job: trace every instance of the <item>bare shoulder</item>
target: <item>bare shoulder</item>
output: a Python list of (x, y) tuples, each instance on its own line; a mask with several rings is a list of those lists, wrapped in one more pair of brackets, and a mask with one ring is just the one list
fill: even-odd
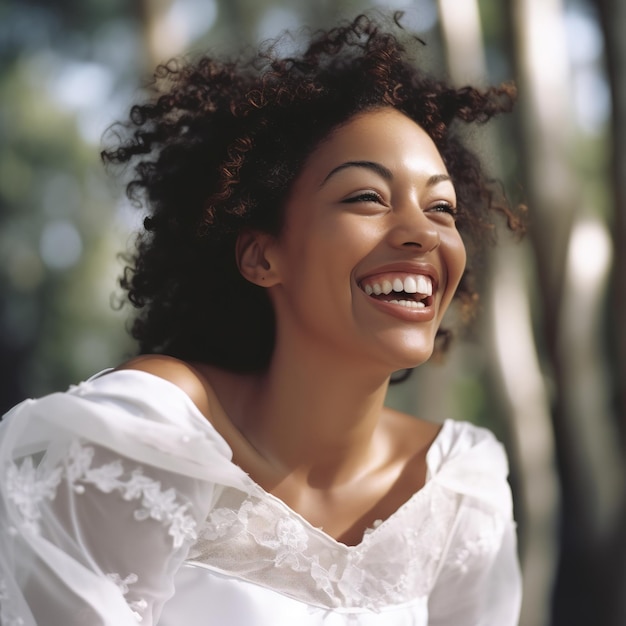
[(210, 415), (210, 405), (208, 384), (205, 377), (191, 364), (171, 356), (154, 354), (136, 357), (118, 366), (115, 370), (135, 370), (144, 371), (174, 384), (186, 393), (203, 414)]
[(381, 424), (384, 430), (384, 437), (387, 443), (387, 458), (389, 466), (393, 468), (393, 482), (389, 492), (393, 497), (397, 508), (425, 486), (428, 470), (427, 456), (441, 429), (441, 424), (430, 422), (390, 408), (386, 408), (382, 416)]
[(406, 450), (407, 453), (414, 453), (420, 451), (426, 452), (430, 447), (437, 437), (442, 427), (442, 424), (425, 420), (387, 407), (385, 411), (384, 417), (387, 433), (398, 450)]

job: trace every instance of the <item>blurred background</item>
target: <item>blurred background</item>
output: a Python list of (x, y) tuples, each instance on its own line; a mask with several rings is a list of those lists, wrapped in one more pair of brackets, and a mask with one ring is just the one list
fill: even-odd
[(55, 0), (0, 1), (0, 409), (1, 413), (21, 399), (59, 390), (131, 355), (134, 349), (125, 331), (129, 308), (116, 306), (121, 296), (116, 281), (142, 213), (125, 200), (121, 185), (107, 177), (99, 161), (100, 141), (107, 126), (125, 116), (157, 63), (188, 52), (232, 52), (302, 26), (325, 26), (369, 9), (404, 9), (404, 25), (427, 43), (419, 60), (430, 71), (459, 85), (515, 81), (521, 94), (515, 112), (466, 137), (514, 202), (529, 205), (529, 235), (520, 243), (502, 231), (481, 272), (482, 294), (479, 316), (443, 360), (420, 368), (407, 382), (391, 389), (389, 403), (431, 420), (466, 419), (493, 429), (509, 452), (525, 588), (522, 626), (614, 626), (626, 624), (626, 502), (624, 484), (626, 453), (626, 165), (626, 4), (621, 0), (396, 0)]

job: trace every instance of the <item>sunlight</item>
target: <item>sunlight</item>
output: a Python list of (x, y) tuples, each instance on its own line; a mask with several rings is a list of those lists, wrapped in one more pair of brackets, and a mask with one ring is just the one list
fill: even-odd
[(454, 58), (456, 62), (450, 65), (453, 82), (458, 85), (484, 81), (486, 70), (486, 62), (482, 37), (482, 31), (479, 10), (477, 2), (469, 0), (460, 3), (453, 0), (438, 0), (443, 32), (449, 57)]
[(595, 291), (596, 284), (605, 279), (612, 260), (612, 246), (610, 237), (605, 225), (598, 220), (585, 219), (578, 222), (574, 227), (570, 240), (568, 251), (568, 274), (571, 278), (571, 288), (578, 291), (578, 297), (583, 297), (589, 290)]
[(577, 119), (582, 130), (589, 133), (596, 134), (602, 131), (610, 118), (611, 110), (611, 98), (609, 85), (604, 70), (604, 44), (600, 27), (595, 16), (574, 7), (567, 9), (564, 16), (568, 45), (568, 52), (572, 67), (572, 85), (574, 98), (573, 103)]
[(218, 12), (216, 0), (175, 0), (167, 10), (158, 16), (149, 34), (150, 46), (159, 62), (180, 54), (191, 45), (194, 39), (207, 32), (216, 21)]
[(526, 534), (533, 539), (526, 546), (522, 556), (524, 586), (526, 597), (534, 600), (524, 605), (520, 624), (541, 625), (547, 613), (556, 560), (556, 543), (555, 539), (559, 492), (554, 464), (555, 448), (549, 412), (549, 399), (535, 346), (529, 299), (520, 268), (524, 262), (520, 249), (503, 247), (495, 260), (496, 273), (494, 280), (493, 310), (495, 349), (503, 381), (512, 409), (512, 425), (524, 473), (524, 486), (519, 496), (524, 503)]
[(565, 128), (564, 124), (567, 120), (568, 112), (566, 95), (568, 91), (567, 87), (568, 67), (566, 33), (562, 18), (562, 0), (523, 0), (517, 3), (517, 20), (521, 41), (521, 46), (525, 53), (521, 58), (526, 65), (525, 74), (528, 81), (532, 83), (530, 91), (535, 101), (536, 113), (541, 119), (539, 124)]

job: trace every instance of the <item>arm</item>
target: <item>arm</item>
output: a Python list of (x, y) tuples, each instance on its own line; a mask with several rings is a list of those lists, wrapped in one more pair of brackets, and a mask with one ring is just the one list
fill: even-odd
[[(0, 623), (5, 626), (22, 619), (26, 626), (49, 624), (122, 626), (139, 624), (151, 626), (156, 623), (163, 603), (172, 595), (174, 575), (195, 539), (196, 525), (206, 516), (219, 485), (228, 480), (228, 453), (196, 416), (189, 416), (189, 408), (180, 393), (154, 397), (156, 379), (134, 377), (132, 389), (117, 393), (114, 382), (80, 388), (71, 394), (54, 394), (38, 401), (27, 401), (15, 409), (0, 425), (0, 461), (2, 468), (0, 491)], [(144, 383), (154, 388), (142, 390)]]
[(521, 601), (521, 578), (517, 557), (515, 524), (508, 519), (500, 530), (493, 527), (482, 535), (471, 541), (460, 541), (451, 548), (429, 600), (429, 626), (517, 626)]
[(455, 423), (455, 428), (448, 430), (449, 437), (434, 463), (434, 481), (456, 498), (456, 515), (429, 599), (430, 626), (513, 626), (517, 625), (521, 601), (521, 579), (518, 561), (511, 491), (507, 481), (508, 464), (504, 448), (489, 431), (464, 423)]

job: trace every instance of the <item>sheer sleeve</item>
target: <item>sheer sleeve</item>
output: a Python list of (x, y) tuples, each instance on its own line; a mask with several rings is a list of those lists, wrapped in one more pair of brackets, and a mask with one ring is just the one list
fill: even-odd
[[(520, 576), (516, 553), (516, 538), (514, 525), (510, 522), (503, 530), (501, 543), (496, 551), (486, 555), (472, 555), (472, 546), (460, 547), (440, 577), (429, 601), (429, 626), (514, 626), (518, 623), (521, 598), (521, 589)], [(464, 563), (465, 557), (469, 557), (469, 563)], [(482, 547), (476, 546), (477, 552)]]
[(521, 576), (518, 562), (516, 528), (512, 515), (512, 499), (507, 481), (508, 465), (503, 448), (488, 431), (475, 430), (479, 440), (471, 450), (459, 456), (459, 462), (452, 461), (446, 465), (437, 478), (447, 488), (456, 493), (458, 509), (455, 524), (429, 600), (429, 626), (514, 626), (518, 624), (521, 601)]
[(239, 483), (225, 441), (216, 438), (185, 394), (173, 385), (143, 372), (115, 372), (62, 393), (23, 402), (6, 415), (0, 426), (0, 626), (41, 626), (45, 624), (116, 626), (156, 624), (164, 602), (174, 593), (173, 578), (196, 537), (196, 526), (204, 519), (223, 485)]

